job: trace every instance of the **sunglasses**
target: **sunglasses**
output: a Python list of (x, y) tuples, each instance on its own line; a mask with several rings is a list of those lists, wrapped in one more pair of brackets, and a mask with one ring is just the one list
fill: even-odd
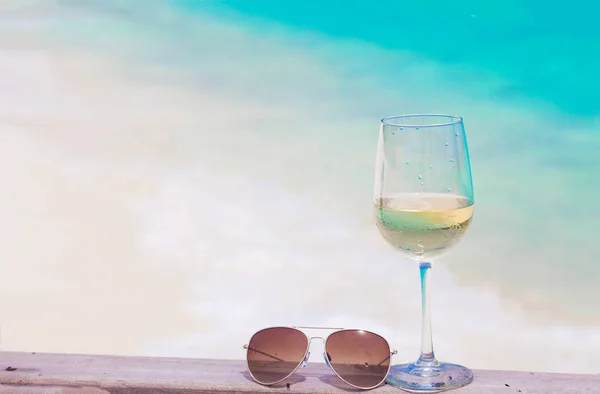
[[(388, 341), (378, 334), (364, 330), (322, 327), (314, 327), (297, 326), (293, 327), (277, 327), (265, 328), (255, 333), (244, 347), (247, 351), (247, 361), (249, 373), (256, 382), (263, 385), (272, 385), (282, 382), (293, 374), (299, 367), (307, 362), (310, 354), (309, 349), (312, 339), (318, 338), (324, 341), (324, 354), (325, 362), (342, 381), (355, 388), (366, 390), (375, 388), (383, 383), (389, 371), (391, 358), (397, 351), (391, 351)], [(301, 329), (327, 329), (336, 331), (325, 337), (308, 337)]]

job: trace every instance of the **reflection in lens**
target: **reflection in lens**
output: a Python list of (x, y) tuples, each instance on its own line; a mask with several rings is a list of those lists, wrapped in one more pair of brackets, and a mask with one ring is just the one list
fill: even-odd
[(267, 328), (256, 333), (251, 339), (248, 346), (247, 357), (249, 371), (256, 381), (262, 384), (267, 385), (276, 383), (284, 379), (294, 372), (304, 359), (308, 349), (308, 340), (305, 334), (298, 330), (284, 327), (277, 327), (275, 328)]
[(389, 370), (391, 354), (388, 342), (382, 336), (363, 330), (344, 330), (333, 333), (328, 337), (325, 345), (326, 355), (332, 368), (341, 379), (354, 386), (364, 389), (374, 388), (383, 382)]

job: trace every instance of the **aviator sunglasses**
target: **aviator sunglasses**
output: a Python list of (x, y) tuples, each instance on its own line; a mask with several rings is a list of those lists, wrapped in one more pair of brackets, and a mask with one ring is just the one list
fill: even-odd
[[(375, 388), (383, 383), (389, 371), (391, 358), (397, 351), (391, 351), (388, 341), (378, 334), (364, 330), (322, 327), (293, 326), (295, 327), (274, 327), (262, 329), (255, 333), (244, 347), (247, 351), (247, 361), (249, 373), (256, 382), (263, 385), (273, 385), (281, 382), (288, 378), (302, 365), (308, 361), (310, 344), (313, 339), (320, 339), (324, 341), (324, 358), (327, 365), (345, 383), (355, 388), (367, 390)], [(327, 329), (336, 331), (324, 337), (318, 336), (307, 336), (301, 329)]]

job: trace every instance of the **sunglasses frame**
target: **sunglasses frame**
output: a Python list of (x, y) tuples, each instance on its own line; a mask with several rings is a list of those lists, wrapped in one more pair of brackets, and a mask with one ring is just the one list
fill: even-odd
[[(326, 349), (327, 339), (332, 335), (341, 331), (360, 331), (378, 336), (384, 340), (390, 350), (390, 356), (380, 362), (386, 361), (389, 357), (390, 361), (384, 378), (378, 384), (371, 387), (361, 387), (350, 383), (341, 377), (333, 367), (330, 362), (326, 362), (327, 366), (331, 369), (336, 376), (345, 383), (354, 388), (362, 390), (370, 390), (380, 386), (386, 379), (392, 365), (391, 361), (391, 357), (397, 353), (397, 350), (391, 348), (386, 338), (374, 332), (365, 329), (330, 327), (306, 326), (274, 326), (272, 327), (266, 327), (257, 331), (251, 336), (248, 344), (243, 345), (243, 348), (247, 350), (246, 357), (247, 370), (256, 383), (266, 386), (271, 386), (282, 382), (291, 376), (304, 364), (308, 362), (308, 358), (310, 351), (310, 347), (313, 339), (321, 339), (323, 342), (325, 351), (324, 356), (326, 356)], [(248, 353), (251, 351), (249, 344), (254, 336), (261, 331), (268, 329), (275, 329), (277, 328), (294, 329), (297, 331), (302, 333), (307, 339), (307, 348), (302, 359), (295, 368), (295, 369), (283, 378), (272, 383), (262, 383), (255, 377), (250, 369)], [(312, 336), (310, 337), (301, 329), (334, 330), (334, 331), (325, 336)]]

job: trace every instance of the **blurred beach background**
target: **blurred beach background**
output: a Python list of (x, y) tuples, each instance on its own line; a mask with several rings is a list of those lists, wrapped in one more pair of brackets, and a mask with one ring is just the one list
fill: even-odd
[[(382, 240), (370, 215), (379, 118), (402, 113), (448, 113), (464, 117), (471, 154), (476, 201), (474, 221), (463, 242), (433, 267), (433, 340), (438, 358), (475, 368), (600, 373), (600, 244), (598, 240), (600, 188), (600, 26), (595, 19), (599, 6), (577, 0), (565, 5), (542, 5), (532, 0), (493, 2), (314, 1), (310, 0), (0, 0), (0, 350), (169, 356), (242, 359), (244, 345), (255, 330), (272, 325), (319, 325), (368, 328), (385, 336), (398, 351), (394, 363), (417, 358), (420, 338), (419, 276), (416, 264), (403, 258)], [(312, 360), (321, 361), (315, 345)]]

